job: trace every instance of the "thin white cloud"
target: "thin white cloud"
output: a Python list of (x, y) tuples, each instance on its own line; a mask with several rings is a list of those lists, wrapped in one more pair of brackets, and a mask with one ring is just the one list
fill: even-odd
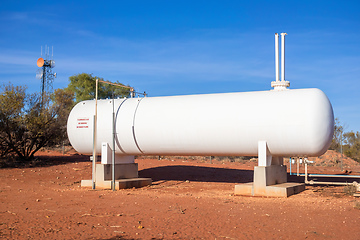
[(0, 52), (0, 64), (12, 65), (21, 66), (36, 66), (36, 60), (38, 59), (29, 56), (13, 55), (5, 54), (1, 54)]
[(28, 13), (26, 12), (11, 12), (7, 14), (6, 13), (4, 17), (8, 19), (8, 20), (21, 21), (28, 20)]

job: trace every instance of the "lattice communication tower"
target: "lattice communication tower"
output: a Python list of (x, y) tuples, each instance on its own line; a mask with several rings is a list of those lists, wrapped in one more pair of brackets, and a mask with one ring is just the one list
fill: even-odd
[(43, 100), (45, 92), (50, 93), (52, 92), (52, 84), (57, 74), (53, 72), (53, 68), (55, 67), (55, 62), (53, 59), (53, 46), (52, 49), (52, 53), (51, 58), (50, 60), (49, 47), (45, 45), (44, 57), (43, 59), (43, 55), (42, 46), (41, 49), (41, 56), (37, 61), (37, 66), (42, 69), (37, 69), (36, 77), (41, 80), (41, 93), (42, 99), (41, 103)]

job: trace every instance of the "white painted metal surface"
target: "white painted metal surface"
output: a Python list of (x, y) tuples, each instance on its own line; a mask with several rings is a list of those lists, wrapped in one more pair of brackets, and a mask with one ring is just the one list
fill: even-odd
[[(299, 89), (295, 90), (250, 92), (161, 97), (119, 99), (115, 100), (116, 122), (116, 155), (139, 155), (143, 154), (164, 155), (219, 155), (256, 156), (258, 152), (258, 141), (266, 141), (272, 156), (317, 156), (323, 154), (327, 149), (333, 136), (334, 119), (332, 107), (326, 95), (320, 89)], [(95, 110), (95, 101), (89, 100), (77, 104), (70, 113), (68, 120), (68, 136), (73, 147), (79, 152), (85, 154), (92, 154), (93, 118)], [(101, 148), (101, 142), (112, 143), (112, 100), (98, 100), (97, 153)]]

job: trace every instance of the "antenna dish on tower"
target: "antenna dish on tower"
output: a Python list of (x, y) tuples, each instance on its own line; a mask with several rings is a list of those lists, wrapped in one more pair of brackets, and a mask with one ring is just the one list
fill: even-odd
[(42, 69), (38, 69), (36, 73), (36, 78), (38, 79), (42, 79), (43, 75), (43, 70)]
[(37, 65), (38, 67), (42, 67), (44, 64), (44, 59), (40, 57), (37, 61)]
[(54, 60), (50, 60), (50, 67), (53, 68), (55, 67), (55, 61)]

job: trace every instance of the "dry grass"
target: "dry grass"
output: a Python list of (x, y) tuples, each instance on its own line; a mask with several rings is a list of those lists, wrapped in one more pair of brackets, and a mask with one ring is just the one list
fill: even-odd
[(360, 202), (356, 201), (354, 205), (354, 208), (360, 210)]
[(344, 187), (344, 193), (348, 195), (353, 195), (355, 194), (357, 190), (356, 186), (355, 186), (351, 184), (350, 184)]

